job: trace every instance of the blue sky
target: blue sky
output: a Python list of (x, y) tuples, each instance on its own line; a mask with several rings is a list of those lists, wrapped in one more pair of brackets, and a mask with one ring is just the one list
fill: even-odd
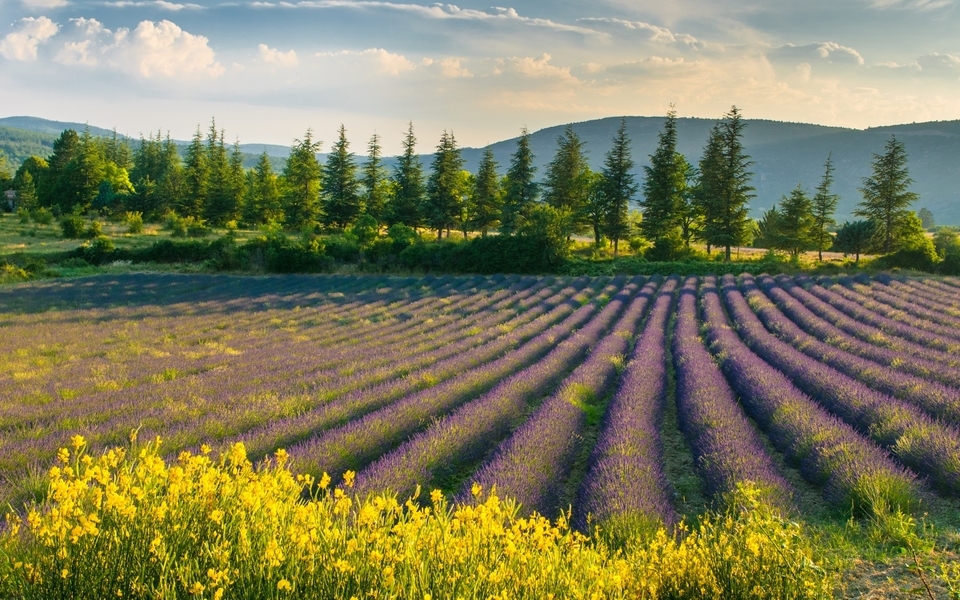
[(673, 103), (681, 116), (719, 117), (734, 103), (749, 117), (856, 127), (960, 118), (960, 19), (957, 0), (717, 0), (599, 0), (595, 2), (510, 0), (504, 7), (471, 0), (454, 5), (395, 0), (214, 1), (206, 0), (0, 0), (0, 116), (25, 115), (84, 122), (133, 135), (161, 129), (183, 139), (214, 117), (231, 140), (288, 144), (311, 126), (319, 138), (328, 142), (342, 122), (358, 153), (374, 131), (382, 135), (387, 153), (396, 154), (407, 122), (413, 121), (423, 152), (429, 151), (445, 128), (453, 131), (461, 145), (477, 146), (515, 136), (523, 125), (533, 128), (616, 115), (663, 115)]

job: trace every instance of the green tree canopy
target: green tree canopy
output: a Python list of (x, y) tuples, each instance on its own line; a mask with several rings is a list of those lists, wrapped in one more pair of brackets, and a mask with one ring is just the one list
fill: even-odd
[(603, 207), (603, 232), (614, 243), (614, 255), (618, 253), (619, 240), (628, 238), (632, 232), (628, 216), (630, 203), (638, 190), (632, 170), (634, 166), (631, 153), (630, 142), (626, 132), (626, 121), (624, 117), (613, 140), (613, 146), (606, 155), (602, 171), (601, 196)]
[(362, 168), (362, 183), (363, 191), (362, 196), (363, 212), (373, 217), (379, 224), (387, 220), (386, 210), (391, 192), (391, 184), (388, 178), (386, 169), (382, 161), (382, 148), (380, 144), (380, 137), (375, 132), (369, 141), (367, 158)]
[(208, 193), (210, 178), (210, 171), (208, 154), (204, 146), (202, 132), (198, 126), (184, 157), (183, 191), (174, 207), (177, 212), (184, 216), (190, 216), (198, 218), (202, 216)]
[(859, 263), (860, 256), (867, 251), (871, 240), (874, 234), (874, 227), (872, 222), (865, 220), (857, 220), (859, 221), (846, 222), (838, 229), (836, 237), (833, 243), (834, 249), (845, 254), (855, 254), (856, 258), (854, 262)]
[(403, 142), (403, 153), (399, 158), (393, 174), (393, 193), (387, 212), (387, 221), (389, 225), (400, 224), (415, 228), (423, 224), (422, 213), (425, 189), (422, 165), (415, 150), (416, 140), (411, 121)]
[(324, 224), (342, 230), (355, 221), (361, 211), (360, 182), (357, 178), (357, 167), (354, 156), (349, 150), (349, 144), (345, 132), (345, 127), (341, 124), (337, 139), (328, 155), (322, 178), (322, 186), (323, 190), (321, 204), (322, 213), (321, 220)]
[(833, 173), (832, 152), (828, 156), (824, 167), (825, 171), (812, 202), (812, 211), (814, 223), (813, 228), (813, 234), (818, 254), (818, 260), (822, 262), (822, 252), (830, 247), (833, 238), (827, 229), (837, 223), (833, 217), (840, 197), (832, 193), (830, 189), (833, 182)]
[(641, 229), (644, 236), (655, 243), (662, 238), (672, 236), (680, 226), (683, 214), (686, 191), (688, 165), (683, 156), (677, 152), (677, 134), (676, 111), (671, 108), (667, 115), (663, 129), (658, 136), (658, 147), (650, 157), (650, 166), (644, 166), (645, 176), (642, 188), (643, 194), (640, 204), (643, 214)]
[(910, 207), (920, 196), (908, 189), (913, 182), (908, 173), (906, 148), (902, 142), (892, 135), (885, 145), (885, 152), (881, 155), (873, 154), (872, 175), (863, 179), (863, 184), (860, 190), (864, 200), (858, 204), (854, 214), (870, 221), (873, 226), (873, 236), (871, 240), (871, 248), (886, 255), (899, 249), (908, 236), (905, 230), (909, 225)]
[(500, 233), (511, 234), (517, 232), (523, 220), (537, 198), (539, 193), (539, 187), (535, 179), (536, 167), (534, 163), (534, 156), (530, 147), (530, 135), (528, 129), (524, 127), (517, 142), (517, 148), (511, 159), (511, 163), (504, 180), (504, 186), (503, 209), (500, 220)]
[(802, 252), (815, 248), (816, 244), (815, 220), (813, 212), (813, 203), (799, 183), (790, 194), (781, 198), (780, 209), (775, 206), (765, 214), (761, 227), (762, 235), (766, 244), (771, 248), (786, 251), (796, 258)]
[(588, 206), (590, 198), (591, 171), (584, 152), (584, 143), (569, 124), (563, 134), (557, 138), (557, 152), (546, 168), (545, 178), (543, 182), (543, 200), (566, 216), (571, 225), (568, 237), (585, 229), (589, 224), (589, 213)]
[(487, 147), (484, 151), (474, 181), (472, 192), (469, 199), (469, 227), (480, 231), (482, 236), (486, 236), (488, 229), (496, 227), (499, 223), (503, 200), (499, 177), (497, 173), (497, 165), (491, 148)]
[(424, 216), (429, 227), (437, 231), (439, 240), (444, 229), (448, 231), (458, 223), (463, 209), (463, 182), (461, 174), (464, 162), (460, 150), (457, 146), (453, 133), (444, 130), (435, 152), (428, 181)]
[(323, 142), (313, 140), (312, 130), (308, 129), (303, 140), (295, 140), (283, 171), (282, 182), (282, 202), (286, 225), (290, 228), (300, 228), (315, 221), (319, 211), (319, 196), (321, 185), (321, 167), (316, 157)]
[(274, 171), (269, 155), (264, 151), (259, 157), (257, 164), (246, 176), (246, 192), (244, 204), (243, 221), (248, 225), (261, 225), (271, 221), (279, 223), (284, 221), (278, 179)]

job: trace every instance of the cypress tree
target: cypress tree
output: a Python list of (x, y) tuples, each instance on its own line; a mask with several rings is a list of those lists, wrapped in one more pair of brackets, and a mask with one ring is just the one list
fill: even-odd
[(619, 128), (613, 139), (613, 146), (606, 156), (602, 172), (603, 178), (602, 189), (604, 208), (604, 233), (614, 242), (614, 255), (618, 255), (618, 245), (620, 240), (629, 237), (631, 226), (628, 216), (629, 204), (638, 190), (632, 171), (634, 165), (631, 154), (630, 141), (626, 133), (626, 119), (622, 118)]
[(548, 164), (543, 185), (544, 189), (543, 200), (568, 217), (572, 231), (568, 232), (568, 236), (583, 230), (589, 223), (589, 209), (591, 173), (583, 148), (584, 144), (571, 126), (567, 126), (563, 135), (557, 138), (558, 149), (552, 161)]
[(827, 157), (824, 174), (814, 196), (812, 209), (814, 222), (813, 233), (818, 253), (818, 260), (822, 262), (822, 252), (830, 247), (833, 238), (827, 230), (827, 228), (837, 223), (833, 217), (840, 197), (831, 193), (830, 188), (833, 182), (833, 176), (832, 151)]
[(913, 181), (908, 174), (906, 149), (903, 143), (892, 136), (885, 146), (884, 155), (873, 154), (872, 176), (863, 179), (863, 185), (860, 189), (863, 199), (853, 213), (857, 216), (866, 218), (873, 226), (871, 247), (887, 255), (896, 250), (906, 237), (906, 232), (912, 212), (908, 209), (920, 196), (916, 193), (908, 190)]
[(393, 177), (393, 193), (387, 213), (389, 225), (400, 224), (415, 228), (421, 226), (423, 222), (422, 211), (423, 207), (424, 185), (423, 170), (418, 156), (415, 152), (416, 140), (411, 122), (402, 145), (404, 150), (398, 161)]
[(357, 168), (353, 153), (349, 152), (349, 144), (345, 132), (345, 127), (341, 124), (337, 140), (332, 147), (323, 172), (322, 216), (321, 221), (327, 226), (331, 226), (343, 230), (356, 219), (360, 212), (360, 183), (356, 178)]
[(539, 192), (537, 184), (534, 180), (536, 169), (534, 162), (534, 156), (530, 148), (530, 134), (525, 126), (517, 143), (517, 148), (511, 159), (511, 164), (505, 177), (504, 190), (503, 210), (500, 220), (500, 232), (508, 235), (517, 232), (523, 220), (537, 198)]

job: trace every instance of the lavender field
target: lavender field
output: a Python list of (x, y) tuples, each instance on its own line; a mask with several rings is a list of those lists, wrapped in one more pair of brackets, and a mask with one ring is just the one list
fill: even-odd
[(879, 506), (914, 511), (929, 497), (957, 498), (960, 489), (960, 280), (879, 277), (834, 280), (803, 277), (737, 276), (675, 278), (453, 277), (247, 277), (138, 274), (49, 281), (0, 288), (0, 502), (17, 505), (41, 495), (57, 450), (81, 433), (93, 449), (125, 444), (134, 429), (142, 440), (160, 436), (168, 456), (207, 445), (217, 451), (242, 441), (253, 461), (287, 448), (293, 471), (341, 480), (346, 471), (356, 471), (355, 489), (362, 494), (388, 490), (406, 497), (418, 490), (440, 489), (453, 499), (469, 502), (475, 482), (522, 503), (522, 511), (554, 516), (571, 506), (575, 524), (625, 518), (672, 524), (686, 513), (668, 440), (681, 440), (703, 498), (719, 498), (746, 480), (757, 484), (771, 502), (790, 512), (813, 490), (821, 503), (844, 513), (869, 514)]

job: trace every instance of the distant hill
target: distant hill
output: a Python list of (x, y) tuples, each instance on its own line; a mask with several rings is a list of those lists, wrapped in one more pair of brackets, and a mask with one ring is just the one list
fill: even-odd
[[(753, 170), (757, 197), (751, 202), (752, 215), (757, 217), (800, 183), (811, 191), (819, 182), (827, 155), (832, 152), (836, 168), (834, 191), (841, 196), (837, 217), (839, 221), (849, 219), (860, 198), (858, 189), (863, 178), (870, 174), (872, 154), (882, 152), (885, 143), (893, 134), (904, 142), (908, 153), (910, 174), (915, 181), (913, 188), (921, 196), (914, 208), (928, 207), (939, 224), (960, 225), (960, 120), (886, 126), (862, 130), (764, 120), (748, 120), (743, 143), (754, 161)], [(65, 128), (83, 129), (87, 125), (44, 120), (31, 117), (0, 118), (0, 147), (15, 165), (31, 154), (49, 155), (55, 138)], [(584, 141), (592, 167), (599, 169), (621, 120), (617, 117), (571, 124)], [(627, 117), (627, 127), (632, 143), (638, 181), (642, 180), (642, 168), (655, 148), (664, 117)], [(695, 165), (698, 161), (714, 120), (682, 117), (678, 122), (679, 150)], [(567, 125), (560, 125), (533, 132), (531, 142), (540, 176), (556, 149), (556, 141)], [(274, 160), (275, 169), (281, 169), (290, 149), (286, 146), (250, 143), (241, 145), (246, 166), (252, 166), (261, 152), (266, 151)], [(516, 138), (491, 144), (502, 174), (506, 169), (516, 146)], [(466, 168), (476, 172), (483, 148), (463, 148)], [(112, 131), (90, 126), (90, 132), (96, 135), (109, 135)], [(426, 168), (430, 163), (431, 156), (425, 154), (421, 159)], [(393, 157), (385, 157), (387, 166), (396, 163)]]

